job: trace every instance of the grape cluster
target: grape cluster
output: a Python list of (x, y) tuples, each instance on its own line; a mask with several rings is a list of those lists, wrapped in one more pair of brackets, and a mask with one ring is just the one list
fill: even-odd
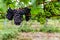
[(29, 20), (31, 16), (30, 11), (30, 9), (26, 7), (27, 8), (20, 9), (16, 9), (12, 10), (11, 8), (8, 9), (7, 14), (6, 16), (8, 20), (12, 20), (14, 17), (14, 24), (16, 25), (20, 25), (23, 20), (23, 15), (25, 15), (25, 18), (27, 22)]
[(13, 19), (13, 15), (14, 15), (13, 11), (10, 7), (7, 12), (6, 16), (8, 20), (12, 20)]
[(32, 10), (26, 7), (25, 9), (24, 7), (25, 13), (25, 17), (26, 21), (29, 21), (31, 17), (31, 15), (30, 10)]
[(22, 21), (23, 15), (20, 14), (18, 10), (14, 10), (14, 14), (15, 12), (14, 17), (14, 22), (16, 25), (20, 25), (20, 24)]

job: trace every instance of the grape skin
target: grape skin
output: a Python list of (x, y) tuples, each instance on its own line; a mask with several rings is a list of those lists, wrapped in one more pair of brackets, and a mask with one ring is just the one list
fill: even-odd
[(20, 25), (22, 21), (22, 16), (24, 15), (22, 15), (17, 11), (19, 10), (16, 10), (14, 16), (14, 24), (16, 25)]
[(6, 17), (8, 20), (12, 20), (13, 18), (13, 14), (14, 16), (13, 11), (10, 7), (7, 12)]
[(26, 7), (24, 8), (25, 12), (25, 17), (26, 21), (29, 21), (31, 17), (31, 15), (30, 10), (32, 10)]

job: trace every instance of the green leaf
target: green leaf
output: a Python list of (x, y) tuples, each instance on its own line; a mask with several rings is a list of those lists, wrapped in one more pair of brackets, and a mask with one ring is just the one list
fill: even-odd
[(25, 4), (29, 4), (27, 3), (31, 0), (20, 0), (20, 2), (24, 2)]

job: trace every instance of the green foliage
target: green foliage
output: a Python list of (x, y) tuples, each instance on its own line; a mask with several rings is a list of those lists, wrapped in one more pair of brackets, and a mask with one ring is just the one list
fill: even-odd
[(18, 32), (16, 29), (12, 30), (13, 29), (6, 29), (1, 31), (0, 32), (0, 39), (5, 40), (12, 39), (10, 38), (15, 38)]
[(40, 31), (43, 32), (53, 33), (56, 32), (60, 32), (59, 28), (60, 30), (60, 28), (54, 26), (48, 25), (49, 26), (44, 26), (40, 28)]
[[(59, 8), (59, 2), (48, 2), (50, 3), (46, 3), (44, 6), (44, 8), (40, 8), (42, 7), (41, 3), (40, 5), (35, 7), (33, 6), (31, 9), (31, 13), (33, 18), (38, 19), (36, 20), (43, 24), (46, 22), (46, 18), (49, 18), (55, 15), (60, 15), (60, 8), (59, 10), (60, 6)], [(39, 6), (40, 6), (40, 7), (39, 8)]]
[(60, 8), (57, 6), (60, 4), (55, 4), (58, 2), (50, 2), (44, 6), (46, 11), (50, 12), (50, 14), (59, 15), (60, 15), (60, 11), (56, 8)]
[(20, 2), (24, 2), (25, 4), (29, 4), (27, 3), (31, 0), (20, 0)]
[(46, 22), (46, 18), (44, 17), (45, 18), (41, 17), (40, 18), (39, 20), (41, 24), (44, 24)]
[(50, 12), (46, 11), (44, 12), (47, 14), (44, 14), (48, 17), (52, 16), (52, 14)]
[(19, 32), (33, 32), (35, 30), (31, 28), (33, 27), (29, 27), (26, 25), (23, 26), (18, 29)]

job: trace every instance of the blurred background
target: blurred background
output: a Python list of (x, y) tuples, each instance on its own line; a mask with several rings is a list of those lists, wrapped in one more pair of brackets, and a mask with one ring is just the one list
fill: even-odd
[[(0, 36), (0, 40), (1, 40), (19, 40), (15, 37), (18, 36), (19, 33), (26, 32), (24, 33), (29, 32), (27, 33), (32, 32), (38, 32), (51, 33), (59, 33), (60, 31), (60, 0), (0, 0), (0, 32), (1, 30)], [(10, 21), (6, 18), (7, 11), (9, 7), (13, 9), (24, 8), (24, 7), (28, 7), (32, 10), (30, 11), (31, 15), (31, 18), (27, 23), (24, 18), (23, 23), (22, 21), (21, 25), (18, 26), (14, 24), (14, 20)], [(29, 38), (27, 39), (18, 39), (21, 40), (33, 40)], [(20, 36), (19, 35), (19, 37), (20, 37)], [(16, 38), (17, 39), (15, 39), (15, 38)], [(45, 39), (44, 38), (44, 40), (45, 40)], [(48, 40), (48, 39), (47, 38), (47, 40)]]

